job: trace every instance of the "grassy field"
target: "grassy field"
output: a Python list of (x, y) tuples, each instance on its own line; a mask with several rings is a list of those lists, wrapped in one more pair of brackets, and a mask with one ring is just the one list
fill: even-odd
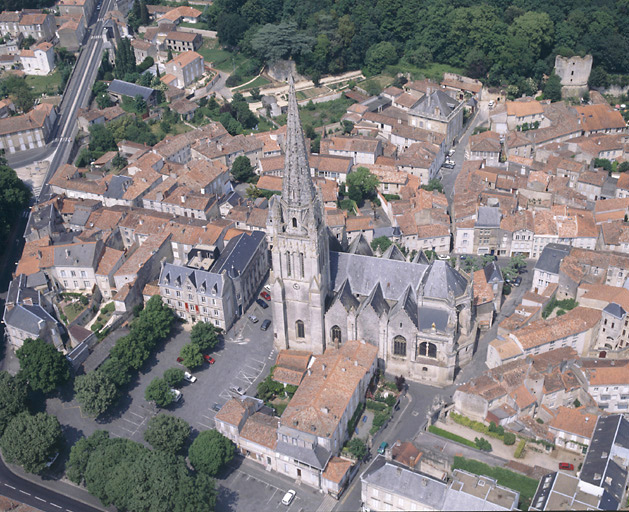
[(347, 109), (354, 101), (343, 96), (336, 100), (314, 104), (314, 109), (311, 110), (307, 107), (300, 108), (300, 115), (303, 125), (310, 125), (314, 128), (330, 124), (339, 122), (342, 116), (346, 113)]
[(30, 75), (26, 77), (27, 83), (33, 88), (33, 92), (36, 96), (40, 96), (45, 93), (49, 95), (56, 95), (58, 92), (58, 88), (61, 83), (61, 76), (58, 70), (55, 70), (52, 74), (44, 76), (38, 76)]
[(252, 89), (253, 88), (259, 88), (272, 82), (263, 76), (258, 76), (250, 83), (246, 85), (235, 88), (234, 91), (238, 91), (240, 92)]
[(474, 442), (467, 439), (463, 437), (432, 425), (429, 428), (429, 432), (444, 438), (454, 441), (472, 448), (477, 448)]
[(81, 304), (78, 300), (64, 307), (64, 313), (68, 319), (68, 323), (70, 323), (84, 310), (86, 306)]
[(299, 101), (303, 100), (313, 98), (317, 96), (326, 94), (330, 92), (330, 89), (326, 87), (314, 87), (302, 90), (296, 92), (296, 96)]
[(241, 54), (235, 54), (220, 48), (218, 41), (215, 39), (203, 38), (203, 44), (197, 52), (203, 56), (206, 62), (211, 63), (214, 68), (230, 73), (247, 61), (248, 59)]
[(475, 460), (467, 459), (463, 457), (455, 456), (452, 469), (461, 469), (479, 475), (484, 475), (496, 479), (497, 483), (503, 486), (520, 492), (520, 509), (526, 511), (530, 505), (532, 499), (535, 494), (539, 482), (534, 479), (503, 468), (490, 466), (481, 462)]
[[(176, 135), (187, 132), (192, 130), (192, 128), (180, 121), (178, 124), (172, 125), (170, 130), (169, 135)], [(160, 123), (156, 123), (151, 126), (151, 131), (159, 138), (161, 138), (163, 133), (160, 126)]]

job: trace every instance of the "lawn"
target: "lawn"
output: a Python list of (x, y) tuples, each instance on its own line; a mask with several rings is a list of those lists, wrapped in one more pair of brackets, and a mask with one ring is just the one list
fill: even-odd
[(212, 67), (227, 72), (232, 72), (248, 60), (244, 55), (237, 53), (236, 54), (220, 48), (219, 42), (215, 39), (203, 38), (203, 45), (197, 51), (197, 53), (201, 54), (206, 62), (211, 63)]
[(68, 324), (72, 322), (85, 308), (86, 306), (79, 301), (74, 302), (69, 304), (63, 308), (63, 309), (68, 321)]
[(310, 125), (314, 128), (330, 124), (339, 122), (341, 118), (346, 112), (348, 107), (354, 103), (354, 101), (343, 96), (341, 98), (331, 101), (314, 104), (313, 108), (308, 106), (300, 108), (300, 116), (303, 125)]
[(317, 96), (323, 95), (330, 92), (330, 89), (327, 87), (311, 87), (313, 88), (304, 89), (296, 92), (296, 96), (299, 101), (316, 97)]
[(463, 437), (432, 425), (429, 428), (429, 432), (444, 438), (454, 441), (472, 448), (477, 448), (474, 442), (467, 439)]
[[(170, 130), (167, 135), (176, 135), (187, 132), (192, 130), (192, 128), (182, 122), (172, 125)], [(150, 125), (151, 130), (158, 138), (162, 138), (163, 132), (162, 133), (160, 122)]]
[(255, 88), (259, 88), (272, 82), (265, 77), (260, 75), (260, 76), (256, 77), (252, 82), (246, 85), (240, 86), (234, 89), (234, 92), (240, 92), (248, 90)]
[(40, 96), (45, 93), (49, 95), (54, 95), (58, 94), (58, 88), (61, 83), (61, 75), (57, 68), (53, 73), (45, 76), (40, 76), (28, 75), (26, 78), (27, 83), (33, 88), (33, 92), (36, 96)]
[(499, 485), (515, 490), (520, 492), (520, 509), (526, 511), (530, 505), (532, 499), (537, 489), (539, 482), (534, 479), (506, 469), (498, 467), (493, 467), (478, 461), (455, 456), (452, 469), (461, 469), (479, 475), (484, 475), (495, 479)]
[(358, 86), (363, 89), (369, 93), (373, 93), (380, 92), (387, 87), (393, 83), (393, 76), (386, 75), (382, 74), (383, 75), (377, 75), (358, 83)]

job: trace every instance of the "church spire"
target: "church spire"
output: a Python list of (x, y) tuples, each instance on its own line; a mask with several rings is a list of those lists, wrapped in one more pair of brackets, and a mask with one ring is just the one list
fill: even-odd
[(296, 206), (304, 206), (310, 204), (315, 196), (314, 186), (311, 178), (308, 160), (308, 154), (300, 121), (293, 77), (289, 75), (289, 87), (286, 140), (285, 147), (285, 163), (282, 193), (282, 198), (287, 203)]

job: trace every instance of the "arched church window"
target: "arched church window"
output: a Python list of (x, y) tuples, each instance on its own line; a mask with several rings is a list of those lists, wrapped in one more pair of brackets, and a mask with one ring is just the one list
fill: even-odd
[(305, 329), (304, 322), (300, 320), (299, 320), (297, 321), (296, 322), (296, 332), (297, 338), (304, 338), (305, 336)]
[(296, 228), (297, 226), (297, 221), (295, 217), (293, 217), (292, 220), (292, 224), (293, 228)]
[(418, 355), (426, 357), (435, 358), (437, 357), (437, 348), (435, 344), (427, 342), (422, 342), (418, 348)]
[(393, 340), (393, 351), (394, 355), (401, 356), (406, 357), (406, 344), (407, 346), (406, 339), (402, 336), (397, 335)]
[(300, 268), (301, 276), (303, 279), (305, 275), (304, 262), (304, 254), (302, 253), (299, 254), (300, 262)]
[(338, 341), (339, 345), (342, 341), (342, 335), (340, 327), (338, 325), (334, 325), (331, 329), (331, 336), (333, 343), (337, 343)]
[(290, 277), (292, 273), (291, 262), (291, 256), (290, 252), (287, 252), (286, 255), (286, 260), (287, 276), (289, 276)]

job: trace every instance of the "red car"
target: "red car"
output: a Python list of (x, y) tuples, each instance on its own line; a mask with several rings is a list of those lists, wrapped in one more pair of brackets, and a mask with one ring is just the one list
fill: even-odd
[(177, 361), (178, 363), (182, 363), (183, 362), (183, 358), (181, 357), (177, 357)]
[(266, 300), (269, 301), (271, 300), (271, 298), (270, 294), (266, 291), (262, 291), (260, 295), (262, 297)]
[(559, 469), (562, 470), (566, 470), (570, 471), (574, 470), (574, 465), (569, 463), (562, 462), (560, 463), (559, 464)]
[(215, 363), (215, 359), (210, 356), (206, 354), (203, 355), (203, 356), (206, 362), (210, 364), (214, 364)]

